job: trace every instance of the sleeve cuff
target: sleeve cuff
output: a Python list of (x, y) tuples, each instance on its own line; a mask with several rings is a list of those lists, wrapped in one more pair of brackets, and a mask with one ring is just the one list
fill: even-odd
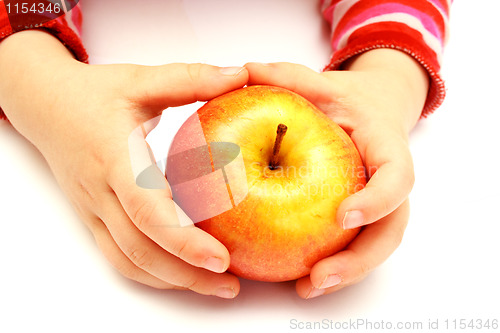
[[(42, 26), (35, 28), (29, 28), (32, 29), (37, 29), (47, 31), (60, 40), (72, 53), (76, 59), (84, 63), (88, 63), (88, 56), (79, 34), (74, 30), (78, 29), (76, 26), (72, 29), (66, 20), (66, 15), (72, 15), (77, 17), (73, 17), (69, 20), (77, 20), (81, 21), (81, 16), (79, 19), (79, 10), (76, 14), (71, 11), (56, 19), (46, 22)], [(11, 35), (17, 32), (13, 30), (8, 23), (4, 22), (5, 16), (3, 16), (0, 28), (0, 42)], [(6, 116), (0, 106), (0, 119), (6, 119)], [(80, 22), (77, 23), (79, 27)], [(27, 28), (22, 30), (28, 30)]]
[(402, 51), (413, 57), (425, 68), (429, 75), (430, 81), (429, 90), (427, 98), (421, 117), (427, 117), (443, 103), (446, 92), (444, 82), (439, 73), (440, 67), (437, 54), (426, 45), (422, 43), (421, 39), (415, 37), (399, 31), (395, 29), (372, 32), (353, 34), (345, 46), (333, 53), (330, 63), (326, 66), (324, 70), (339, 70), (345, 62), (352, 57), (367, 51), (379, 48), (390, 48)]

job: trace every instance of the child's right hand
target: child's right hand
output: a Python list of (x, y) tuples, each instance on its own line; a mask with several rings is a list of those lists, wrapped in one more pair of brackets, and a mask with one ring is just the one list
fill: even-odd
[(177, 223), (178, 219), (169, 187), (163, 190), (144, 189), (136, 185), (130, 162), (128, 140), (132, 131), (146, 121), (159, 115), (166, 108), (209, 99), (247, 84), (248, 72), (240, 68), (221, 68), (205, 65), (174, 64), (151, 67), (131, 65), (87, 65), (76, 61), (58, 40), (46, 33), (38, 31), (25, 31), (9, 37), (0, 44), (0, 104), (13, 126), (37, 147), (44, 156), (58, 181), (78, 213), (93, 233), (98, 244), (109, 261), (126, 277), (157, 288), (189, 289), (202, 294), (231, 298), (239, 293), (239, 280), (234, 276), (225, 272), (229, 265), (229, 254), (226, 248), (213, 237), (196, 227), (157, 227)]

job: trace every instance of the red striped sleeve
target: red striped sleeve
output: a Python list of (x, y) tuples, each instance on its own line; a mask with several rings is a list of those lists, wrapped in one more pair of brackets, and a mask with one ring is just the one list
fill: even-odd
[[(45, 2), (46, 4), (51, 3), (52, 7), (56, 2), (61, 4), (60, 10), (65, 14), (54, 16), (54, 18), (45, 18), (41, 15), (21, 16), (22, 12), (22, 7), (16, 6), (14, 1), (8, 1), (0, 0), (0, 42), (4, 39), (16, 32), (28, 29), (42, 29), (48, 31), (59, 39), (73, 54), (75, 58), (83, 62), (88, 62), (88, 56), (81, 39), (81, 31), (82, 17), (80, 7), (77, 1), (72, 0)], [(6, 117), (0, 107), (0, 120)], [(51, 12), (54, 13), (54, 7), (51, 8)], [(32, 7), (36, 10), (41, 7)]]
[(333, 70), (342, 68), (342, 64), (348, 59), (360, 53), (377, 48), (393, 48), (403, 51), (415, 58), (428, 71), (431, 81), (428, 97), (421, 115), (425, 117), (441, 105), (445, 96), (445, 89), (443, 81), (439, 74), (444, 46), (448, 35), (448, 17), (451, 0), (329, 0), (322, 2), (322, 14), (331, 26), (331, 42), (333, 53), (331, 60), (325, 70)]
[(0, 0), (0, 42), (5, 38), (16, 32), (28, 29), (43, 29), (49, 31), (62, 41), (75, 56), (79, 60), (83, 62), (88, 62), (88, 56), (83, 45), (80, 37), (82, 20), (81, 10), (78, 1), (71, 0), (59, 1), (45, 1), (47, 7), (49, 3), (53, 6), (57, 3), (58, 12), (63, 14), (55, 14), (54, 7), (50, 7), (50, 14), (39, 11), (34, 14), (31, 12), (39, 10), (43, 7), (32, 7), (31, 3), (38, 5), (40, 1), (25, 1), (29, 5), (24, 9), (28, 10), (28, 14), (22, 14), (24, 8), (20, 7), (20, 3), (9, 1)]

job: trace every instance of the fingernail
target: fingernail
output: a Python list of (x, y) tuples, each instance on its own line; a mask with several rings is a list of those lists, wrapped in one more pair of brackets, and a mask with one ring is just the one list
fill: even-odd
[(217, 289), (215, 293), (215, 296), (222, 298), (229, 299), (235, 298), (236, 294), (233, 288), (229, 287), (222, 287), (218, 289)]
[(324, 289), (332, 287), (337, 285), (341, 283), (342, 281), (342, 279), (340, 275), (336, 274), (331, 274), (333, 275), (328, 275), (322, 283), (320, 287), (320, 289)]
[(203, 267), (204, 268), (210, 271), (216, 272), (217, 273), (221, 273), (225, 271), (225, 265), (223, 260), (219, 258), (215, 257), (210, 257), (205, 260)]
[(314, 287), (312, 287), (309, 293), (306, 298), (307, 299), (311, 299), (320, 296), (324, 294), (326, 290), (324, 289), (318, 289)]
[(343, 220), (342, 225), (343, 229), (352, 229), (361, 226), (365, 224), (364, 218), (362, 212), (361, 212), (357, 210), (352, 210), (354, 211), (350, 211), (346, 212)]
[(241, 73), (244, 69), (244, 67), (223, 67), (221, 68), (220, 69), (220, 73), (224, 75), (231, 76), (236, 76)]

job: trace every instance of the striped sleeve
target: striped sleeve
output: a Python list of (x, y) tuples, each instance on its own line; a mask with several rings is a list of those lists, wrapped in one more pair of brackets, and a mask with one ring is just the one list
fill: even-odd
[[(77, 2), (73, 1), (74, 5), (68, 10), (64, 7), (64, 14), (58, 16), (50, 20), (40, 20), (38, 22), (36, 17), (27, 17), (25, 18), (20, 15), (15, 16), (12, 12), (15, 10), (21, 12), (20, 6), (16, 8), (14, 2), (4, 2), (4, 0), (0, 0), (0, 42), (4, 39), (13, 34), (20, 31), (30, 29), (42, 29), (49, 32), (59, 39), (73, 54), (78, 61), (88, 62), (88, 56), (81, 39), (81, 32), (82, 18), (80, 6)], [(0, 119), (4, 119), (5, 115), (0, 107)], [(64, 1), (60, 3), (66, 5), (72, 1)]]
[(439, 73), (443, 54), (443, 49), (448, 37), (449, 29), (448, 25), (449, 11), (452, 0), (322, 0), (322, 14), (331, 27), (331, 43), (333, 54), (330, 62), (325, 70), (341, 69), (344, 62), (348, 59), (356, 55), (369, 50), (379, 48), (393, 48), (403, 51), (415, 58), (427, 71), (431, 80), (427, 100), (422, 113), (423, 117), (427, 116), (441, 105), (445, 96), (445, 90), (444, 83)]

